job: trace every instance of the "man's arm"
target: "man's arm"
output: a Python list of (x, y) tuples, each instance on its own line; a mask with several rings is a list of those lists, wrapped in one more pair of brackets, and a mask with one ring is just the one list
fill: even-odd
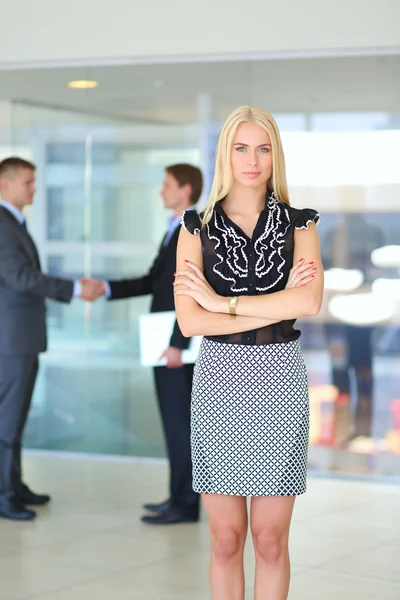
[(0, 223), (0, 276), (10, 287), (19, 292), (24, 293), (30, 293), (35, 295), (53, 299), (62, 302), (69, 303), (73, 297), (74, 287), (74, 281), (50, 276), (42, 273), (32, 265), (14, 232), (10, 228), (7, 223)]
[(110, 300), (124, 299), (151, 294), (153, 291), (154, 274), (156, 269), (157, 257), (153, 263), (148, 273), (144, 276), (130, 279), (116, 280), (111, 280), (104, 283), (104, 293), (107, 299)]
[(109, 287), (106, 286), (106, 297), (110, 300), (124, 299), (151, 294), (152, 292), (152, 279), (150, 273), (142, 277), (130, 279), (118, 280), (112, 280), (107, 282)]

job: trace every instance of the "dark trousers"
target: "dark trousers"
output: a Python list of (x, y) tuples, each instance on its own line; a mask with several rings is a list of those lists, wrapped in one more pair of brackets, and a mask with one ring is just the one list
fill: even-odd
[(197, 515), (199, 508), (199, 495), (192, 488), (192, 469), (190, 435), (190, 407), (193, 372), (194, 365), (187, 365), (173, 370), (165, 367), (155, 367), (154, 372), (158, 402), (166, 441), (168, 457), (170, 465), (170, 496), (175, 506), (179, 507), (193, 515)]
[[(372, 435), (373, 413), (373, 403), (374, 399), (373, 392), (373, 327), (365, 327), (347, 326), (329, 324), (326, 328), (328, 340), (328, 346), (332, 355), (332, 383), (338, 387), (340, 393), (350, 395), (350, 379), (349, 370), (353, 369), (357, 390), (358, 399), (354, 417), (354, 436), (368, 436)], [(338, 345), (341, 350), (338, 357), (337, 349)]]
[(20, 490), (22, 485), (21, 454), (21, 445), (23, 433), (29, 410), (38, 369), (38, 355), (32, 355), (0, 355), (0, 496), (12, 496)]

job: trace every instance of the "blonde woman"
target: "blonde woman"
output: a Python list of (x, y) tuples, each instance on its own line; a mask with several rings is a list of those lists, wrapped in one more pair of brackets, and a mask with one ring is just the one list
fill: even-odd
[(248, 529), (247, 496), (251, 497), (249, 518), (256, 559), (255, 600), (285, 600), (288, 594), (290, 574), (288, 546), (289, 529), (295, 497), (305, 492), (309, 417), (307, 375), (298, 339), (301, 333), (293, 327), (296, 318), (315, 315), (320, 311), (323, 291), (323, 275), (316, 224), (320, 216), (312, 209), (297, 210), (289, 205), (284, 158), (279, 131), (273, 117), (263, 109), (245, 106), (238, 109), (229, 116), (221, 132), (217, 152), (214, 182), (208, 204), (201, 218), (194, 212), (184, 212), (178, 248), (175, 294), (177, 316), (183, 335), (204, 336), (195, 368), (192, 402), (193, 489), (201, 494), (209, 520), (211, 540), (210, 580), (213, 600), (244, 600), (243, 552)]

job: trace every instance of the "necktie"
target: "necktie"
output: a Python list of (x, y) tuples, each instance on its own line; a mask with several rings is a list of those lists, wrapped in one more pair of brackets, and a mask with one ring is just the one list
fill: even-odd
[(25, 219), (24, 219), (21, 224), (26, 231), (27, 229), (27, 224)]

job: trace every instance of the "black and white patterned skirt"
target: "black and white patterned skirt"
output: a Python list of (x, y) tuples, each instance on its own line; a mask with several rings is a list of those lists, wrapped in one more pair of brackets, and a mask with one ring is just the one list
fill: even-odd
[(293, 496), (306, 492), (306, 482), (309, 421), (308, 384), (305, 365), (298, 341), (276, 344), (252, 346), (221, 343), (204, 339), (195, 366), (192, 399), (192, 433), (193, 489), (199, 493), (224, 494), (243, 496)]

